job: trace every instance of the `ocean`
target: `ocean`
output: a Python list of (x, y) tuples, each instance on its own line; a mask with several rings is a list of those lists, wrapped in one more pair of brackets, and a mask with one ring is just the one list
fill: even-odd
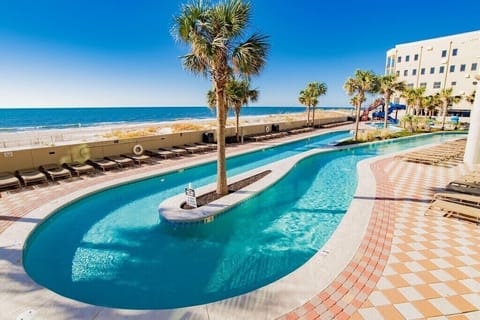
[[(6, 132), (16, 131), (69, 128), (128, 123), (140, 123), (159, 122), (194, 119), (215, 119), (215, 112), (207, 107), (94, 107), (84, 108), (81, 107), (77, 108), (12, 108), (0, 109), (0, 131)], [(275, 114), (300, 113), (305, 111), (304, 107), (252, 107), (242, 107), (241, 116), (257, 116)], [(330, 110), (337, 109), (349, 109), (352, 107), (320, 107), (316, 109)], [(229, 116), (234, 116), (233, 112), (230, 112)]]

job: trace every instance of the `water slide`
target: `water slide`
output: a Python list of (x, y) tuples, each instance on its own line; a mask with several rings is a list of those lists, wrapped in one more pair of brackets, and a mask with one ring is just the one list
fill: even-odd
[(383, 98), (379, 98), (375, 100), (368, 108), (364, 109), (363, 113), (361, 117), (361, 121), (368, 121), (368, 116), (371, 111), (381, 106), (383, 107), (384, 105), (384, 100)]
[[(391, 113), (395, 111), (401, 110), (405, 110), (407, 106), (400, 104), (389, 103), (389, 107), (387, 110), (387, 118), (390, 122), (395, 123), (399, 122), (398, 121), (397, 119), (390, 116)], [(382, 111), (378, 111), (380, 112), (375, 112), (372, 114), (373, 118), (378, 118), (383, 119), (384, 117), (384, 112)]]

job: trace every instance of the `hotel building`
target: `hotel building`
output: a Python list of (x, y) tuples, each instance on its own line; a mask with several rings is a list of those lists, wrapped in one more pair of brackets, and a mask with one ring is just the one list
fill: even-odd
[[(406, 83), (409, 88), (426, 87), (425, 95), (433, 95), (445, 88), (453, 88), (453, 95), (466, 96), (471, 94), (475, 89), (477, 82), (475, 75), (480, 74), (480, 30), (476, 31), (397, 45), (392, 49), (387, 51), (385, 74), (397, 74), (398, 78)], [(452, 110), (470, 110), (472, 105), (463, 99), (459, 103), (452, 106)], [(399, 98), (395, 97), (397, 103)]]

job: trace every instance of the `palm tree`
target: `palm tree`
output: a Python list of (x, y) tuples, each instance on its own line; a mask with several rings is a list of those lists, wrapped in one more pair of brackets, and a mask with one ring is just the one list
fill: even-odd
[(353, 79), (352, 77), (347, 79), (344, 85), (344, 89), (346, 90), (347, 94), (351, 96), (356, 94), (358, 103), (356, 113), (356, 118), (354, 138), (355, 142), (357, 140), (361, 105), (365, 98), (365, 94), (374, 90), (376, 82), (374, 73), (370, 71), (356, 70)]
[[(235, 114), (236, 120), (236, 139), (239, 143), (239, 119), (242, 106), (246, 105), (250, 102), (256, 102), (258, 98), (259, 94), (258, 90), (254, 89), (250, 89), (250, 84), (248, 80), (240, 80), (232, 79), (227, 82), (225, 96), (227, 108), (233, 108)], [(210, 108), (216, 108), (216, 99), (214, 90), (209, 90), (207, 94), (207, 101)]]
[(301, 90), (299, 94), (299, 98), (298, 99), (301, 104), (305, 106), (306, 106), (307, 112), (307, 126), (309, 125), (310, 113), (310, 106), (312, 102), (312, 98), (309, 93), (308, 90)]
[(226, 173), (225, 144), (225, 131), (228, 108), (225, 97), (226, 86), (233, 73), (246, 77), (259, 74), (266, 62), (267, 53), (269, 46), (267, 36), (257, 33), (253, 34), (244, 41), (242, 37), (248, 28), (250, 17), (250, 4), (239, 0), (229, 0), (213, 5), (201, 0), (197, 0), (182, 6), (180, 14), (175, 17), (175, 23), (172, 33), (177, 40), (190, 46), (191, 52), (181, 57), (184, 68), (194, 73), (203, 75), (211, 79), (215, 93), (217, 116), (217, 185), (216, 192), (223, 195), (228, 193)]
[(258, 98), (259, 94), (258, 90), (254, 89), (250, 89), (250, 84), (248, 80), (236, 81), (238, 80), (231, 80), (227, 85), (227, 95), (233, 107), (236, 119), (236, 139), (239, 143), (239, 119), (242, 106), (246, 106), (250, 102), (256, 102)]
[(448, 106), (454, 103), (458, 103), (461, 99), (461, 97), (459, 96), (452, 96), (453, 88), (443, 88), (438, 94), (438, 96), (442, 102), (442, 130), (444, 130), (445, 123), (446, 119), (446, 116), (448, 112)]
[(315, 82), (309, 84), (309, 89), (314, 93), (312, 94), (316, 96), (315, 102), (312, 106), (312, 126), (315, 127), (315, 109), (318, 103), (318, 97), (324, 95), (326, 95), (327, 89), (327, 88), (326, 84), (322, 82), (322, 83)]
[(396, 74), (390, 74), (386, 75), (377, 77), (378, 84), (378, 92), (384, 95), (385, 104), (384, 109), (384, 128), (387, 128), (388, 117), (388, 113), (387, 111), (389, 107), (391, 97), (395, 92), (400, 91), (404, 91), (406, 85), (404, 81), (399, 81)]
[(407, 111), (405, 112), (408, 114), (412, 114), (413, 116), (413, 112), (415, 103), (415, 93), (414, 88), (407, 87), (403, 92), (402, 91), (401, 97), (405, 99), (407, 107)]
[(473, 105), (475, 99), (476, 91), (475, 89), (471, 94), (465, 97), (465, 100), (472, 105)]
[(421, 112), (422, 103), (424, 96), (424, 95), (426, 88), (424, 87), (413, 88), (411, 95), (415, 102), (415, 114), (418, 116)]
[(307, 127), (310, 123), (310, 108), (312, 108), (312, 118), (313, 122), (312, 126), (315, 126), (315, 108), (318, 103), (318, 97), (326, 94), (327, 88), (326, 83), (312, 82), (307, 85), (306, 89), (300, 91), (299, 98), (299, 102), (307, 107)]

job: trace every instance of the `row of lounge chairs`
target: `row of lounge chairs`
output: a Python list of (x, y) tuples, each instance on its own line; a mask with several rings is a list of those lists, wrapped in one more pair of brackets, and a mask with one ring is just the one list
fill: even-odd
[(248, 140), (256, 142), (272, 139), (283, 137), (287, 136), (289, 134), (286, 132), (275, 132), (273, 133), (269, 133), (260, 135), (256, 135), (247, 137), (247, 141)]
[(452, 217), (477, 223), (480, 223), (480, 170), (476, 170), (455, 180), (450, 182), (446, 187), (446, 190), (452, 192), (444, 192), (436, 193), (425, 213), (425, 215), (440, 214), (446, 217)]
[(440, 145), (411, 152), (398, 156), (400, 158), (406, 161), (426, 164), (431, 165), (443, 165), (452, 164), (462, 160), (465, 149), (466, 139), (461, 139), (453, 141), (444, 143)]
[(131, 153), (123, 154), (119, 156), (110, 156), (103, 158), (96, 158), (90, 159), (83, 163), (78, 162), (64, 163), (62, 165), (52, 164), (43, 165), (36, 169), (17, 170), (14, 174), (7, 172), (0, 173), (0, 190), (14, 189), (36, 184), (48, 183), (48, 180), (55, 181), (62, 179), (70, 179), (74, 176), (79, 176), (85, 174), (93, 175), (98, 170), (104, 172), (110, 170), (121, 169), (146, 163), (151, 164), (154, 162), (152, 156), (166, 159), (191, 154), (210, 151), (216, 149), (216, 144), (199, 143), (188, 145), (176, 146), (172, 148), (160, 148), (156, 150), (146, 150), (144, 154), (138, 155)]

